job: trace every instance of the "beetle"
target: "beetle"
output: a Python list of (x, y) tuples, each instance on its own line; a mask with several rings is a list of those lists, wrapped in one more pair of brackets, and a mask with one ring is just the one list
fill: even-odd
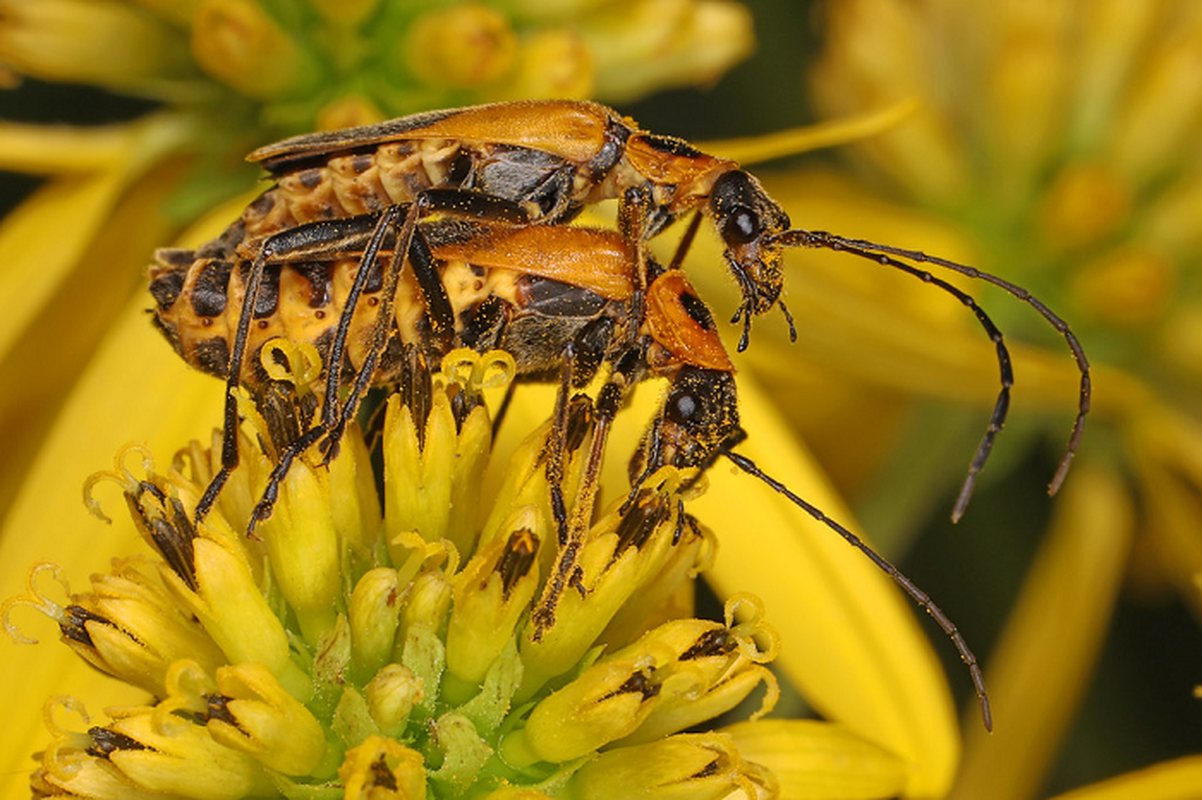
[[(1050, 484), (1049, 493), (1058, 491), (1079, 445), (1091, 397), (1089, 365), (1083, 349), (1065, 322), (1025, 289), (986, 272), (927, 254), (822, 232), (791, 228), (789, 216), (752, 175), (732, 160), (707, 154), (682, 139), (648, 132), (610, 108), (588, 101), (526, 100), (427, 112), (375, 124), (293, 137), (255, 150), (247, 159), (261, 164), (275, 182), (213, 246), (239, 252), (252, 266), (247, 285), (252, 294), (258, 292), (256, 271), (277, 255), (269, 251), (274, 238), (321, 221), (357, 219), (372, 215), (395, 228), (397, 240), (408, 241), (417, 218), (436, 210), (545, 225), (566, 223), (587, 205), (614, 198), (619, 201), (618, 228), (635, 249), (635, 298), (648, 286), (646, 243), (681, 217), (692, 217), (669, 266), (680, 267), (703, 217), (709, 218), (724, 244), (724, 258), (743, 295), (732, 322), (743, 321), (738, 350), (747, 347), (752, 316), (780, 307), (795, 338), (792, 318), (781, 301), (784, 251), (794, 248), (823, 248), (841, 251), (902, 270), (951, 292), (974, 311), (996, 345), (1002, 337), (969, 297), (915, 264), (931, 265), (995, 285), (1033, 307), (1064, 337), (1081, 374), (1077, 412), (1063, 457)], [(1012, 376), (1007, 362), (1001, 364), (1002, 388), (952, 511), (953, 520), (960, 519), (1007, 414)], [(439, 302), (437, 282), (428, 275), (425, 281), (436, 322), (450, 324), (449, 306)], [(235, 340), (230, 357), (241, 365), (241, 351)], [(248, 330), (251, 313), (249, 304), (239, 326)], [(227, 397), (227, 430), (235, 409)], [(335, 241), (340, 235), (334, 226), (325, 229)], [(316, 248), (322, 235), (310, 230)], [(229, 370), (232, 392), (237, 367)]]
[[(950, 619), (916, 585), (848, 529), (790, 491), (732, 449), (747, 436), (740, 425), (734, 367), (721, 342), (711, 313), (679, 269), (665, 269), (648, 257), (649, 285), (637, 315), (632, 314), (634, 247), (617, 232), (565, 226), (533, 226), (451, 219), (421, 223), (420, 230), (453, 310), (454, 332), (450, 338), (437, 338), (417, 287), (395, 291), (394, 324), (401, 347), (385, 349), (373, 371), (369, 349), (350, 345), (345, 352), (349, 367), (338, 374), (327, 366), (326, 381), (347, 384), (398, 379), (408, 364), (402, 347), (418, 348), (431, 363), (450, 348), (467, 345), (481, 351), (499, 347), (513, 353), (519, 376), (536, 380), (559, 375), (555, 422), (545, 457), (560, 545), (555, 566), (533, 615), (536, 638), (553, 624), (559, 597), (579, 579), (578, 554), (592, 513), (609, 426), (632, 386), (652, 376), (668, 379), (668, 389), (631, 462), (629, 509), (644, 481), (663, 465), (706, 470), (721, 456), (778, 491), (865, 554), (938, 622), (968, 665), (988, 727), (989, 705), (977, 660)], [(211, 353), (227, 351), (245, 291), (246, 270), (219, 262), (210, 251), (162, 251), (150, 287), (158, 305), (156, 323), (180, 354), (196, 366), (220, 376), (227, 361)], [(255, 315), (268, 322), (247, 344), (254, 354), (272, 337), (284, 334), (314, 343), (328, 364), (336, 322), (356, 309), (346, 304), (354, 274), (370, 269), (369, 259), (343, 256), (324, 262), (311, 260), (303, 225), (297, 229), (299, 259), (273, 262), (263, 272), (270, 276)], [(564, 507), (562, 491), (570, 391), (589, 382), (604, 363), (610, 373), (592, 402), (595, 432), (570, 521)], [(339, 414), (323, 413), (323, 421), (294, 440), (275, 467), (251, 520), (266, 517), (293, 458), (324, 436), (334, 438), (355, 404), (354, 390)], [(359, 253), (366, 230), (378, 235), (379, 221), (368, 217), (355, 226), (342, 225), (341, 248)], [(360, 303), (385, 314), (383, 280), (368, 278)], [(313, 313), (288, 329), (284, 317), (301, 315), (286, 308), (288, 294)], [(244, 386), (262, 387), (266, 374), (249, 368), (240, 379)], [(203, 299), (219, 282), (227, 304)], [(381, 263), (396, 258), (386, 242), (375, 258)], [(197, 321), (197, 301), (211, 313), (208, 323)], [(376, 328), (374, 320), (357, 322), (353, 327)], [(587, 283), (581, 277), (581, 263), (589, 264)], [(320, 237), (324, 247), (333, 237), (325, 230)], [(347, 339), (362, 342), (368, 330)]]
[[(423, 222), (412, 237), (408, 271), (396, 268), (395, 241), (375, 214), (343, 220), (302, 224), (274, 237), (273, 260), (258, 270), (259, 292), (248, 288), (255, 271), (228, 248), (214, 245), (191, 250), (161, 250), (151, 272), (150, 291), (156, 302), (154, 322), (181, 356), (198, 368), (255, 391), (268, 382), (257, 353), (274, 337), (313, 343), (322, 359), (326, 385), (321, 424), (301, 437), (284, 462), (322, 437), (331, 453), (368, 387), (392, 383), (401, 369), (402, 344), (416, 345), (431, 364), (455, 347), (502, 348), (514, 355), (520, 377), (540, 379), (571, 370), (563, 391), (588, 383), (602, 363), (621, 363), (610, 383), (621, 379), (623, 389), (651, 374), (665, 376), (686, 358), (693, 365), (733, 371), (708, 313), (678, 269), (671, 271), (635, 306), (651, 308), (652, 314), (630, 313), (633, 254), (628, 242), (616, 232), (569, 226), (538, 226), (453, 218)], [(196, 511), (202, 518), (237, 460), (225, 449), (222, 472), (214, 479)], [(233, 427), (227, 414), (224, 447), (234, 449)], [(245, 325), (247, 298), (254, 296), (253, 325)], [(650, 318), (659, 338), (642, 333)], [(271, 507), (268, 497), (258, 510), (265, 516)], [(230, 364), (241, 364), (238, 374), (229, 374)], [(702, 325), (706, 334), (686, 330)], [(240, 348), (251, 357), (234, 356)]]

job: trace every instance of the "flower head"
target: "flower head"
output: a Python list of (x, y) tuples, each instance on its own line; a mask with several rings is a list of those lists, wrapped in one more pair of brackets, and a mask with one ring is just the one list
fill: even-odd
[[(758, 717), (777, 700), (777, 681), (765, 667), (780, 647), (754, 598), (733, 596), (724, 622), (685, 619), (649, 623), (656, 604), (697, 573), (711, 547), (710, 535), (685, 513), (681, 500), (700, 491), (668, 468), (650, 479), (628, 512), (615, 502), (587, 532), (579, 585), (563, 598), (552, 626), (537, 637), (532, 620), (555, 536), (544, 469), (548, 425), (535, 430), (512, 457), (506, 480), (492, 507), (480, 501), (492, 431), (483, 391), (513, 379), (512, 357), (458, 351), (426, 382), (427, 401), (406, 404), (389, 397), (381, 441), (384, 458), (383, 515), (376, 494), (370, 455), (357, 429), (348, 432), (327, 470), (316, 451), (298, 459), (283, 481), (272, 514), (249, 539), (243, 533), (281, 443), (269, 418), (279, 407), (245, 403), (241, 464), (215, 510), (196, 524), (193, 511), (220, 457), (192, 443), (163, 474), (147, 452), (133, 448), (119, 456), (116, 470), (95, 475), (85, 491), (116, 481), (153, 558), (123, 559), (62, 605), (47, 598), (33, 579), (57, 568), (35, 566), (27, 594), (5, 604), (6, 624), (15, 608), (31, 604), (58, 622), (63, 641), (101, 672), (147, 691), (156, 700), (108, 711), (110, 721), (95, 725), (76, 699), (55, 695), (45, 707), (53, 738), (32, 781), (37, 793), (117, 797), (162, 791), (198, 797), (235, 797), (340, 789), (355, 797), (385, 787), (408, 797), (481, 795), (502, 787), (538, 789), (552, 796), (606, 796), (616, 776), (692, 797), (775, 790), (771, 772), (740, 757), (735, 741), (726, 735), (678, 733), (734, 708), (762, 684), (768, 688)], [(415, 480), (433, 497), (453, 497), (455, 502), (412, 504)]]
[[(3, 562), (25, 565), (52, 555), (70, 576), (87, 575), (100, 553), (128, 553), (136, 534), (128, 519), (92, 533), (86, 547), (63, 544), (62, 531), (88, 529), (87, 511), (77, 501), (79, 483), (122, 444), (136, 438), (157, 453), (170, 452), (220, 419), (221, 392), (212, 380), (189, 369), (153, 334), (147, 335), (145, 268), (154, 249), (174, 241), (194, 245), (214, 238), (247, 204), (258, 175), (243, 162), (245, 152), (287, 134), (349, 125), (434, 108), (531, 96), (632, 98), (662, 86), (710, 82), (751, 49), (749, 14), (734, 2), (472, 2), (415, 4), (385, 0), (278, 4), (240, 0), (165, 2), (3, 0), (0, 4), (0, 86), (34, 97), (39, 119), (95, 119), (91, 99), (119, 95), (151, 101), (157, 107), (130, 121), (75, 126), (0, 120), (0, 168), (45, 178), (45, 182), (0, 223), (0, 284), (15, 301), (0, 325), (0, 349), (11, 391), (0, 396), (0, 433), (7, 455), (0, 465)], [(30, 670), (41, 651), (1, 660), (6, 678), (36, 673), (53, 686), (75, 667), (55, 662)], [(100, 90), (85, 96), (84, 109), (55, 107), (42, 100), (43, 82), (78, 84)], [(23, 741), (40, 729), (40, 712), (30, 707), (10, 726)], [(324, 627), (328, 610), (313, 602), (303, 613), (306, 626)], [(7, 775), (24, 767), (21, 748), (5, 748)], [(100, 679), (84, 670), (74, 677), (99, 689)], [(300, 580), (327, 581), (336, 574), (327, 570)], [(3, 591), (14, 592), (21, 578), (13, 573)]]

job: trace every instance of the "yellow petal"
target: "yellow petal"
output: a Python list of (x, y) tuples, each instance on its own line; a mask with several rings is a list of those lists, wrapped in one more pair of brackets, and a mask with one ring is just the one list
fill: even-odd
[(717, 156), (734, 160), (747, 165), (846, 143), (869, 137), (891, 129), (909, 117), (916, 110), (916, 102), (907, 99), (877, 110), (807, 126), (746, 138), (710, 141), (699, 144), (699, 149)]
[(36, 174), (98, 170), (111, 166), (124, 156), (131, 142), (133, 128), (126, 125), (79, 127), (33, 125), (0, 120), (0, 169)]
[(194, 72), (181, 35), (163, 20), (125, 3), (91, 0), (39, 0), (35, 2), (8, 2), (2, 4), (5, 25), (0, 40), (0, 60), (20, 71), (43, 80), (83, 83), (145, 94), (171, 96), (179, 91), (179, 79)]
[(976, 800), (1001, 800), (1031, 797), (1040, 785), (1085, 687), (1102, 641), (1125, 566), (1134, 529), (1133, 510), (1119, 477), (1094, 462), (1082, 461), (1067, 482), (1048, 539), (1043, 544), (987, 671), (997, 722), (992, 735), (971, 728), (967, 730), (966, 756), (954, 797)]
[(1172, 761), (1162, 762), (1152, 766), (1057, 796), (1054, 800), (1191, 800), (1198, 797), (1199, 788), (1202, 784), (1202, 756), (1191, 756)]
[[(219, 383), (186, 367), (151, 330), (144, 311), (147, 302), (138, 297), (128, 308), (119, 327), (113, 330), (67, 404), (58, 423), (26, 477), (17, 500), (7, 516), (0, 544), (0, 560), (6, 576), (0, 593), (13, 594), (26, 567), (39, 560), (51, 559), (63, 564), (74, 585), (83, 588), (85, 575), (104, 566), (110, 557), (141, 551), (137, 533), (126, 516), (113, 513), (116, 522), (110, 527), (88, 515), (81, 498), (82, 481), (92, 471), (108, 468), (118, 447), (132, 439), (148, 443), (164, 467), (173, 452), (191, 437), (204, 436), (220, 418), (221, 392)], [(5, 755), (0, 773), (7, 776), (27, 767), (27, 755), (46, 741), (41, 719), (41, 698), (67, 690), (82, 694), (97, 683), (88, 679), (90, 670), (66, 649), (48, 643), (38, 647), (10, 650), (0, 662), (0, 679), (8, 686), (20, 686), (22, 705), (11, 707), (0, 750)], [(117, 496), (100, 499), (111, 508), (120, 501)]]
[[(194, 436), (206, 440), (212, 428), (220, 423), (221, 383), (186, 366), (151, 328), (145, 311), (151, 300), (140, 295), (131, 302), (100, 345), (96, 357), (81, 376), (35, 462), (28, 469), (19, 495), (8, 512), (0, 538), (0, 595), (17, 594), (27, 567), (40, 560), (52, 559), (62, 564), (76, 589), (84, 588), (87, 574), (105, 567), (110, 557), (143, 551), (136, 531), (127, 515), (111, 514), (117, 522), (109, 527), (87, 514), (80, 495), (83, 482), (89, 473), (109, 467), (118, 448), (129, 441), (145, 441), (165, 468), (173, 452)], [(129, 691), (90, 669), (64, 647), (54, 645), (43, 627), (26, 631), (45, 641), (38, 648), (1, 644), (8, 649), (0, 660), (0, 680), (21, 688), (20, 702), (9, 707), (9, 723), (0, 734), (0, 797), (10, 794), (2, 789), (23, 784), (30, 765), (28, 754), (43, 748), (48, 738), (42, 722), (42, 698), (68, 690), (84, 698), (95, 713), (107, 704), (131, 702)], [(215, 216), (221, 226), (232, 217), (230, 207)], [(115, 494), (99, 499), (111, 509), (121, 499)], [(217, 232), (209, 224), (210, 233), (193, 235), (192, 240), (209, 238)]]
[(1155, 566), (1155, 582), (1168, 582), (1182, 591), (1184, 598), (1196, 611), (1202, 604), (1202, 599), (1194, 589), (1196, 576), (1202, 568), (1202, 539), (1199, 535), (1199, 522), (1202, 512), (1198, 489), (1202, 484), (1202, 429), (1196, 421), (1155, 399), (1150, 399), (1137, 410), (1132, 425), (1127, 430), (1127, 439), (1143, 502), (1145, 538), (1139, 543), (1153, 554), (1142, 566)]
[(57, 412), (110, 326), (132, 295), (144, 293), (144, 268), (151, 250), (175, 233), (176, 226), (160, 213), (166, 197), (177, 187), (183, 163), (161, 159), (186, 133), (188, 126), (177, 117), (161, 115), (129, 125), (128, 155), (100, 173), (72, 175), (47, 185), (0, 224), (0, 286), (9, 296), (22, 298), (0, 324), (0, 369), (15, 389), (0, 395), (0, 439), (4, 440), (8, 457), (0, 465), (0, 509), (8, 509), (17, 482)]
[(828, 800), (889, 797), (898, 795), (906, 786), (906, 765), (894, 755), (854, 735), (839, 725), (811, 720), (774, 720), (740, 723), (722, 729), (734, 738), (740, 753), (745, 759), (767, 766), (781, 783), (781, 796), (798, 800), (810, 798)]
[(5, 218), (0, 228), (0, 296), (21, 300), (10, 303), (0, 323), (0, 356), (7, 354), (20, 334), (84, 253), (85, 246), (108, 215), (125, 178), (119, 167), (88, 176), (62, 178), (44, 186)]

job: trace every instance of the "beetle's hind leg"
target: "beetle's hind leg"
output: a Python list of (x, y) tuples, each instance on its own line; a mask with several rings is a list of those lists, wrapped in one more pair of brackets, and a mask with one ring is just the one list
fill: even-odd
[(571, 408), (566, 396), (571, 390), (571, 369), (564, 369), (556, 410), (556, 421), (548, 442), (548, 480), (552, 497), (552, 507), (557, 526), (559, 546), (556, 560), (542, 594), (532, 613), (533, 639), (538, 642), (548, 629), (555, 624), (558, 604), (568, 587), (573, 587), (583, 596), (587, 591), (579, 561), (592, 520), (600, 483), (600, 473), (606, 445), (613, 420), (625, 394), (625, 384), (620, 375), (614, 375), (601, 387), (597, 399), (590, 404), (593, 418), (593, 436), (586, 458), (570, 517), (566, 513), (562, 487), (567, 459), (574, 446), (569, 440)]
[(222, 437), (221, 468), (212, 479), (197, 504), (195, 512), (195, 520), (198, 524), (210, 511), (225, 484), (240, 462), (238, 447), (238, 435), (239, 421), (236, 392), (239, 386), (249, 333), (264, 273), (274, 251), (274, 237), (269, 237), (260, 248), (248, 272), (240, 313), (227, 367)]

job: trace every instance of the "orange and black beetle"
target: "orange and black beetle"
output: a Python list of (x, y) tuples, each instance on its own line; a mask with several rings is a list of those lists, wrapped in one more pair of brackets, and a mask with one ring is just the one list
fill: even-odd
[[(331, 391), (320, 422), (304, 432), (283, 452), (251, 520), (269, 515), (278, 487), (295, 457), (318, 441), (336, 442), (366, 385), (397, 380), (409, 363), (405, 349), (422, 351), (423, 363), (437, 363), (449, 349), (466, 346), (482, 351), (502, 347), (514, 356), (519, 377), (561, 380), (547, 467), (561, 548), (552, 574), (534, 613), (536, 638), (554, 623), (559, 598), (576, 579), (580, 542), (589, 522), (608, 430), (630, 387), (649, 377), (667, 378), (669, 387), (630, 464), (631, 502), (642, 483), (663, 465), (706, 470), (720, 455), (762, 480), (842, 536), (893, 578), (949, 635), (970, 670), (987, 726), (991, 716), (978, 661), (952, 622), (924, 592), (853, 533), (758, 469), (751, 461), (731, 449), (743, 440), (732, 364), (716, 332), (712, 316), (679, 269), (664, 269), (648, 256), (648, 285), (636, 310), (629, 301), (634, 295), (635, 248), (618, 232), (566, 226), (537, 226), (453, 219), (421, 222), (416, 230), (431, 261), (406, 275), (390, 296), (381, 277), (396, 257), (395, 240), (385, 242), (367, 259), (365, 237), (383, 230), (371, 214), (355, 225), (340, 224), (340, 239), (330, 231), (318, 231), (321, 247), (311, 253), (305, 246), (318, 223), (301, 223), (293, 229), (295, 248), (280, 248), (281, 259), (263, 264), (264, 281), (252, 316), (262, 324), (245, 343), (255, 364), (262, 346), (278, 336), (314, 344), (322, 356), (327, 386), (352, 385), (340, 412)], [(222, 248), (198, 251), (161, 251), (151, 282), (156, 324), (182, 356), (197, 367), (222, 377), (246, 295), (247, 265), (221, 260)], [(608, 365), (607, 379), (592, 403), (595, 431), (570, 522), (562, 495), (569, 393), (590, 380), (602, 364)], [(431, 268), (444, 290), (453, 320), (444, 335), (434, 323), (416, 272)], [(389, 345), (381, 352), (370, 347), (381, 315), (388, 314)], [(341, 320), (351, 320), (343, 358), (331, 361)], [(239, 382), (254, 389), (269, 380), (259, 368), (245, 368)], [(348, 302), (355, 282), (366, 286), (356, 305)], [(346, 360), (340, 373), (328, 365)], [(357, 282), (366, 269), (378, 274)]]
[(779, 236), (789, 228), (789, 218), (753, 177), (732, 161), (705, 154), (683, 140), (640, 130), (635, 122), (600, 104), (582, 101), (530, 100), (428, 112), (367, 126), (299, 136), (256, 150), (248, 159), (260, 163), (278, 183), (244, 217), (248, 236), (267, 234), (308, 221), (380, 211), (388, 205), (408, 204), (430, 188), (453, 188), (516, 202), (529, 221), (555, 223), (570, 220), (584, 206), (608, 199), (620, 200), (623, 232), (640, 245), (682, 216), (698, 210), (711, 217), (725, 244), (727, 262), (744, 295), (736, 317), (744, 320), (743, 350), (752, 314), (763, 314), (779, 302), (783, 282)]

